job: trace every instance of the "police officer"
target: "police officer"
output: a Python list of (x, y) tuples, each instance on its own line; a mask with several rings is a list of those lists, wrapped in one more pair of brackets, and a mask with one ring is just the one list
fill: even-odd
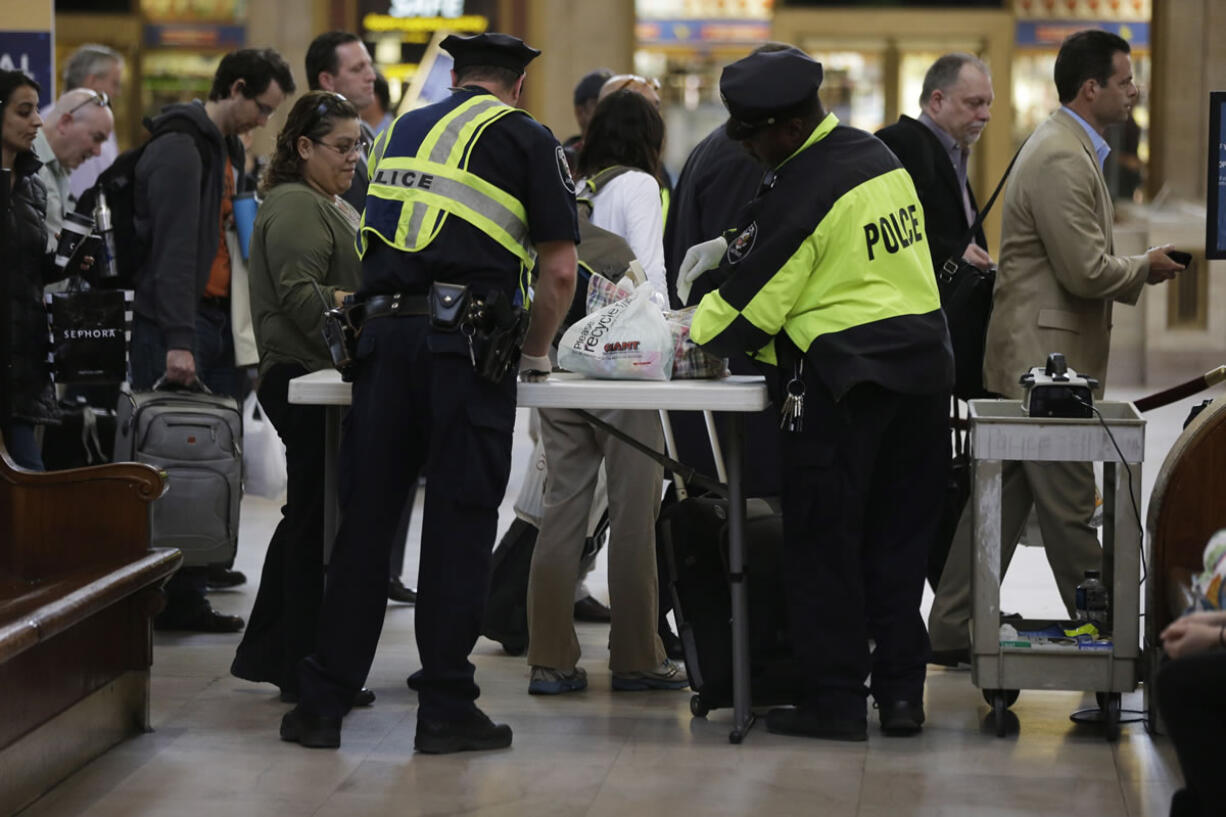
[(692, 282), (701, 269), (717, 264), (716, 289), (702, 298), (692, 325), (693, 340), (722, 355), (744, 349), (765, 366), (782, 416), (781, 434), (785, 573), (794, 645), (803, 680), (796, 707), (771, 710), (766, 721), (771, 732), (844, 740), (866, 739), (865, 678), (870, 674), (884, 732), (910, 735), (920, 731), (928, 642), (920, 609), (928, 543), (937, 522), (947, 466), (947, 411), (954, 362), (924, 235), (922, 210), (910, 178), (890, 151), (872, 135), (840, 124), (819, 103), (822, 66), (795, 48), (750, 56), (724, 68), (719, 86), (730, 115), (726, 132), (770, 168), (757, 197), (741, 213), (731, 244), (720, 238), (692, 247), (682, 264), (679, 281)]
[(316, 650), (300, 664), (300, 704), (281, 721), (281, 738), (313, 747), (339, 747), (341, 720), (368, 676), (383, 622), (390, 545), (409, 488), (423, 472), (428, 484), (422, 529), (416, 633), (422, 668), (408, 679), (419, 700), (415, 746), (419, 752), (438, 753), (508, 747), (513, 737), (509, 725), (493, 723), (474, 703), (479, 694), (469, 656), (482, 620), (499, 505), (509, 476), (516, 393), (514, 372), (493, 380), (483, 377), (489, 349), (476, 325), (454, 309), (462, 296), (442, 284), (464, 285), (489, 314), (507, 311), (526, 287), (525, 274), (540, 263), (520, 367), (522, 377), (541, 378), (549, 371), (548, 346), (573, 296), (578, 232), (573, 186), (561, 147), (545, 128), (518, 108), (526, 64), (540, 53), (507, 34), (485, 34), (469, 38), (450, 36), (441, 44), (455, 59), (450, 98), (401, 116), (374, 147), (368, 200), (359, 234), (366, 319), (358, 343), (352, 406), (345, 422), (341, 462), (343, 518), (331, 559)]

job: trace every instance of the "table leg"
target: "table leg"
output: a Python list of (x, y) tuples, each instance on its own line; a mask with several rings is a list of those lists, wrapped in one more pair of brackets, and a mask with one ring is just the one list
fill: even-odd
[(729, 737), (730, 743), (739, 744), (753, 725), (754, 717), (751, 707), (750, 659), (748, 637), (748, 618), (747, 581), (744, 566), (745, 559), (744, 524), (746, 509), (742, 481), (743, 420), (739, 414), (730, 412), (727, 467), (729, 492), (729, 512), (728, 517), (730, 586), (732, 609), (732, 636), (734, 727)]
[(329, 563), (340, 519), (339, 496), (339, 450), (342, 418), (345, 406), (328, 405), (325, 409), (324, 505), (324, 565)]

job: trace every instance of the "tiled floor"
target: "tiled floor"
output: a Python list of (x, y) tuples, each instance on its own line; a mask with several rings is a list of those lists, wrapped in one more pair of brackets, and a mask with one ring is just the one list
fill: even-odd
[[(368, 685), (378, 693), (378, 703), (347, 718), (340, 751), (309, 750), (277, 740), (278, 720), (287, 707), (276, 700), (273, 688), (244, 682), (227, 675), (237, 636), (157, 636), (153, 684), (153, 733), (124, 743), (62, 783), (23, 813), (27, 817), (128, 817), (132, 815), (272, 817), (355, 817), (435, 815), (606, 817), (665, 814), (882, 817), (1164, 816), (1180, 773), (1168, 741), (1150, 738), (1141, 724), (1126, 726), (1118, 744), (1107, 744), (1096, 729), (1070, 723), (1070, 712), (1093, 703), (1093, 695), (1025, 690), (1013, 710), (1017, 719), (1006, 739), (995, 738), (987, 707), (966, 672), (933, 670), (928, 677), (926, 729), (913, 739), (888, 739), (873, 731), (867, 744), (842, 744), (773, 736), (758, 725), (740, 747), (728, 744), (729, 711), (715, 711), (706, 721), (690, 718), (687, 692), (610, 693), (605, 627), (581, 624), (580, 638), (591, 683), (587, 692), (555, 698), (529, 697), (526, 664), (482, 639), (474, 655), (485, 710), (515, 727), (514, 747), (508, 751), (432, 757), (412, 752), (415, 702), (403, 679), (417, 666), (412, 607), (392, 605)], [(1038, 615), (1061, 611), (1041, 550), (1021, 548), (1003, 590), (1002, 608)], [(238, 567), (256, 578), (278, 505), (250, 497), (244, 503)], [(1148, 416), (1145, 496), (1192, 402), (1186, 401)], [(250, 608), (254, 587), (213, 595), (220, 610), (245, 613)], [(418, 531), (413, 527), (406, 579), (413, 584)], [(521, 426), (515, 452), (518, 467), (530, 452)], [(603, 597), (605, 578), (600, 565), (591, 584)], [(1125, 708), (1141, 709), (1140, 692), (1125, 697)], [(1140, 391), (1119, 390), (1116, 397), (1134, 398)], [(512, 516), (507, 500), (502, 529)]]

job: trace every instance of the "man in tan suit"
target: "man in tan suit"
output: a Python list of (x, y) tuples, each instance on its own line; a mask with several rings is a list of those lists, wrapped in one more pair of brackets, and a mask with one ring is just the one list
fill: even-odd
[[(1000, 263), (986, 345), (984, 369), (985, 388), (1007, 399), (1023, 397), (1018, 377), (1054, 352), (1063, 352), (1071, 369), (1098, 378), (1100, 398), (1107, 370), (1113, 300), (1135, 305), (1144, 285), (1170, 280), (1182, 267), (1167, 256), (1168, 245), (1131, 257), (1113, 255), (1113, 206), (1101, 167), (1110, 149), (1102, 135), (1108, 126), (1124, 122), (1137, 98), (1127, 41), (1107, 32), (1088, 29), (1070, 36), (1062, 45), (1053, 72), (1062, 107), (1038, 127), (1021, 152), (1005, 194)], [(1002, 575), (1007, 568), (1032, 503), (1036, 509), (1048, 560), (1070, 617), (1074, 614), (1074, 593), (1086, 570), (1100, 568), (1101, 552), (1091, 518), (1095, 502), (1092, 464), (1071, 462), (1005, 462), (1002, 471)], [(971, 542), (970, 513), (964, 510), (928, 621), (935, 663), (952, 666), (967, 658), (969, 645)]]

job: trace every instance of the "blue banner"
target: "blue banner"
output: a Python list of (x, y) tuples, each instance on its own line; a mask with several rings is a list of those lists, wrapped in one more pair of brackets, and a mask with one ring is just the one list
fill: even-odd
[(1016, 32), (1015, 41), (1017, 45), (1026, 47), (1047, 46), (1057, 49), (1066, 37), (1076, 32), (1087, 29), (1097, 29), (1116, 34), (1128, 42), (1132, 48), (1148, 48), (1150, 44), (1150, 24), (1146, 22), (1120, 22), (1089, 20), (1021, 20), (1016, 23)]
[(40, 99), (40, 107), (50, 104), (55, 98), (54, 68), (51, 33), (44, 31), (0, 31), (0, 70), (19, 70), (31, 77), (41, 86)]

